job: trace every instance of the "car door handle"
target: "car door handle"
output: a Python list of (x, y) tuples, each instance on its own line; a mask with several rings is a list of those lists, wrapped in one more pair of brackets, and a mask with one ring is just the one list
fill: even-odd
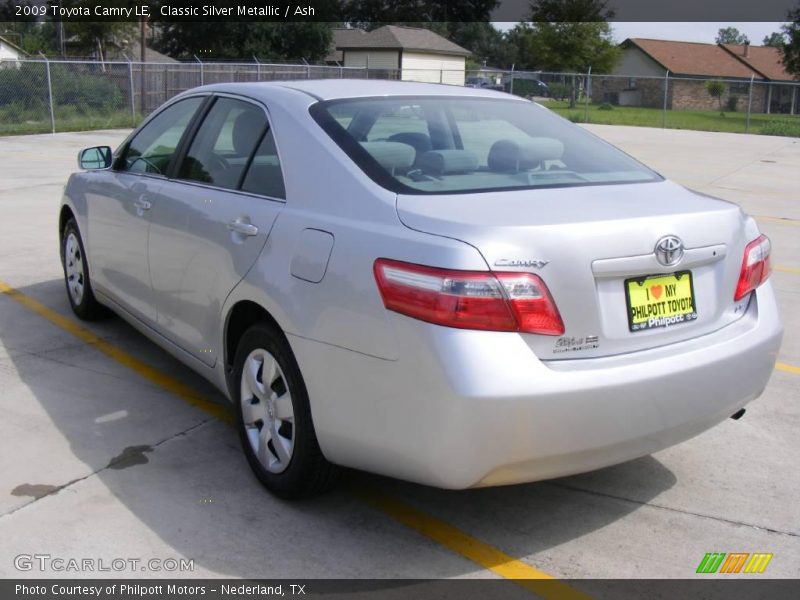
[(228, 229), (233, 232), (238, 233), (245, 236), (253, 236), (257, 235), (259, 231), (258, 227), (250, 223), (238, 219), (228, 223)]
[(149, 201), (144, 200), (140, 198), (134, 201), (134, 205), (137, 210), (142, 211), (150, 210), (152, 205)]

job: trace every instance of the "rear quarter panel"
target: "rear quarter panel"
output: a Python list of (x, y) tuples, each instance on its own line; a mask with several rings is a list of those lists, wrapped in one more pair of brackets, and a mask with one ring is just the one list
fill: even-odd
[[(268, 103), (286, 185), (287, 203), (277, 220), (260, 258), (225, 303), (225, 314), (240, 300), (251, 300), (266, 308), (287, 333), (392, 361), (398, 357), (394, 336), (373, 275), (374, 259), (384, 257), (452, 268), (486, 270), (486, 263), (475, 249), (460, 241), (413, 231), (400, 224), (395, 207), (396, 195), (370, 180), (309, 116), (308, 107), (315, 101), (307, 96), (302, 110), (286, 108), (282, 102)], [(324, 277), (318, 284), (292, 276), (290, 265), (298, 250), (297, 244), (304, 229), (316, 229), (331, 234), (334, 241)]]

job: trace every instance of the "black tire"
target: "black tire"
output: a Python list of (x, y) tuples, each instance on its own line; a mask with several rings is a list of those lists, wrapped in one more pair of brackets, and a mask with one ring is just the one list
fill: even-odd
[[(318, 444), (313, 424), (307, 392), (301, 373), (291, 349), (282, 332), (269, 324), (255, 324), (245, 332), (238, 345), (235, 357), (231, 395), (233, 399), (237, 427), (243, 451), (250, 466), (259, 481), (270, 491), (281, 498), (292, 499), (313, 497), (330, 489), (336, 481), (339, 469), (325, 459)], [(270, 385), (271, 390), (289, 394), (293, 411), (293, 420), (285, 434), (290, 433), (292, 448), (290, 458), (281, 472), (270, 471), (259, 458), (248, 434), (257, 436), (253, 424), (245, 425), (242, 397), (244, 370), (247, 358), (265, 350), (276, 361), (280, 371)], [(248, 393), (249, 398), (243, 399), (252, 406), (262, 404), (255, 394)], [(269, 419), (277, 417), (278, 408), (269, 412)], [(274, 459), (277, 455), (273, 446), (266, 445)], [(263, 366), (255, 378), (262, 378), (258, 383), (263, 384)], [(262, 420), (260, 429), (268, 426)]]
[[(93, 293), (83, 242), (75, 219), (70, 219), (64, 227), (61, 237), (60, 249), (62, 266), (64, 273), (65, 284), (68, 298), (73, 311), (80, 319), (90, 321), (96, 320), (107, 316), (108, 312), (103, 306), (98, 303)], [(79, 279), (82, 286), (82, 293), (78, 299), (71, 286), (71, 280), (76, 278), (75, 274), (68, 274), (72, 261), (80, 260), (80, 274)], [(68, 248), (71, 238), (77, 240), (78, 253), (68, 253)]]

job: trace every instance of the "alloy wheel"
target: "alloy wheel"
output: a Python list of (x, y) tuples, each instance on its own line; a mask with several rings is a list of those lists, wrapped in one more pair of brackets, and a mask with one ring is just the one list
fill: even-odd
[(274, 356), (266, 350), (258, 348), (252, 351), (245, 360), (240, 383), (240, 399), (242, 411), (242, 419), (248, 440), (255, 455), (263, 467), (273, 473), (281, 473), (287, 468), (291, 460), (294, 447), (294, 412), (291, 394), (284, 373)]

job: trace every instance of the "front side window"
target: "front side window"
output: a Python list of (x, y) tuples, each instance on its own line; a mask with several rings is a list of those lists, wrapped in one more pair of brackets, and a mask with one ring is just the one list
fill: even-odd
[(180, 101), (166, 108), (146, 124), (131, 141), (117, 165), (117, 170), (135, 173), (144, 173), (164, 175), (183, 135), (192, 118), (204, 100), (201, 96)]
[(395, 192), (412, 194), (467, 193), (498, 190), (658, 181), (660, 176), (612, 146), (534, 103), (516, 100), (452, 97), (383, 97), (322, 102), (311, 107), (311, 115), (364, 172), (378, 183)]
[(178, 178), (196, 181), (228, 189), (237, 189), (254, 152), (268, 127), (267, 121), (264, 111), (256, 105), (238, 100), (227, 98), (218, 98), (210, 109), (192, 142), (179, 170)]

